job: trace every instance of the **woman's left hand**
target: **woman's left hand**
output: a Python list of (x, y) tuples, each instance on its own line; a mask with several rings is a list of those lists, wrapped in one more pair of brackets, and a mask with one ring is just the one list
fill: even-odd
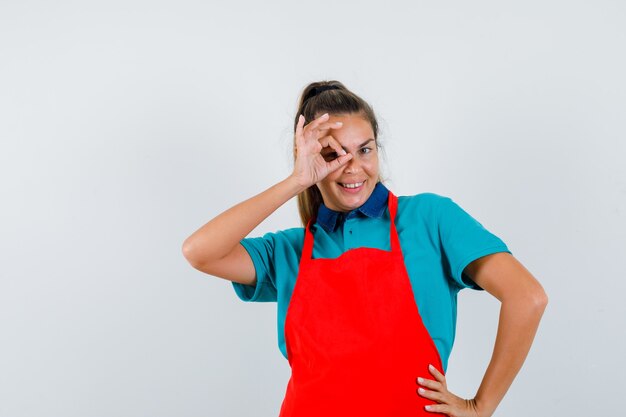
[(417, 378), (417, 383), (425, 388), (420, 387), (418, 390), (419, 395), (437, 402), (437, 404), (426, 406), (427, 411), (435, 413), (442, 413), (452, 417), (488, 417), (480, 414), (475, 399), (463, 399), (448, 391), (445, 376), (434, 367), (429, 364), (429, 370), (436, 380), (421, 378)]

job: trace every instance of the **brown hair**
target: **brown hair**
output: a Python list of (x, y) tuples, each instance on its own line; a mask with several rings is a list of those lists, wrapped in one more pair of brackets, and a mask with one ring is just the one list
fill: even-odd
[[(367, 120), (371, 125), (376, 144), (379, 148), (378, 135), (379, 131), (377, 119), (371, 106), (361, 98), (349, 90), (339, 80), (312, 82), (304, 88), (300, 97), (294, 123), (293, 157), (295, 162), (296, 156), (295, 133), (300, 113), (305, 117), (305, 126), (316, 118), (327, 112), (331, 115), (350, 114), (357, 114)], [(318, 187), (314, 184), (296, 196), (300, 218), (305, 227), (310, 219), (314, 216), (323, 200)], [(332, 86), (339, 88), (317, 92), (315, 87)], [(379, 174), (378, 182), (382, 181)]]

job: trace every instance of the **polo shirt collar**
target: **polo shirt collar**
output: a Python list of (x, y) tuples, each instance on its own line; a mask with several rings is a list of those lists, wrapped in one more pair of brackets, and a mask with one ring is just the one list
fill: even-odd
[(318, 210), (317, 221), (327, 232), (332, 232), (346, 219), (356, 216), (358, 212), (372, 218), (381, 218), (387, 206), (388, 190), (381, 182), (378, 182), (369, 198), (362, 206), (347, 213), (335, 211), (330, 209), (322, 202)]

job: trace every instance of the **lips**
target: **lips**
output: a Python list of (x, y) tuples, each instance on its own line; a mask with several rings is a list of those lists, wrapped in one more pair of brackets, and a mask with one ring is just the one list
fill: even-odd
[(365, 182), (363, 181), (359, 181), (361, 182), (345, 183), (338, 183), (341, 185), (346, 188), (357, 188), (361, 186)]
[(345, 183), (338, 182), (338, 183), (343, 191), (350, 193), (355, 193), (361, 190), (366, 180), (361, 181)]

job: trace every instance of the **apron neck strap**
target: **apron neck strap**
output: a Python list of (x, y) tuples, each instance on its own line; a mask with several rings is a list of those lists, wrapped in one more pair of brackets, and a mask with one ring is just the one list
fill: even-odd
[(397, 197), (389, 190), (388, 203), (388, 207), (390, 218), (390, 236), (391, 252), (400, 252), (401, 250), (399, 239), (395, 223), (395, 219), (397, 212), (397, 207), (398, 201)]
[[(397, 197), (389, 190), (387, 202), (390, 218), (390, 237), (391, 251), (394, 252), (400, 251), (400, 245), (395, 223), (395, 219), (397, 212)], [(313, 241), (313, 235), (310, 229), (316, 220), (316, 216), (314, 214), (308, 222), (305, 228), (305, 237), (301, 257), (304, 259), (312, 259)]]
[(314, 214), (308, 222), (305, 228), (305, 236), (304, 243), (301, 256), (301, 265), (304, 260), (312, 259), (313, 240), (313, 236), (311, 230), (311, 226), (316, 222), (316, 217)]

